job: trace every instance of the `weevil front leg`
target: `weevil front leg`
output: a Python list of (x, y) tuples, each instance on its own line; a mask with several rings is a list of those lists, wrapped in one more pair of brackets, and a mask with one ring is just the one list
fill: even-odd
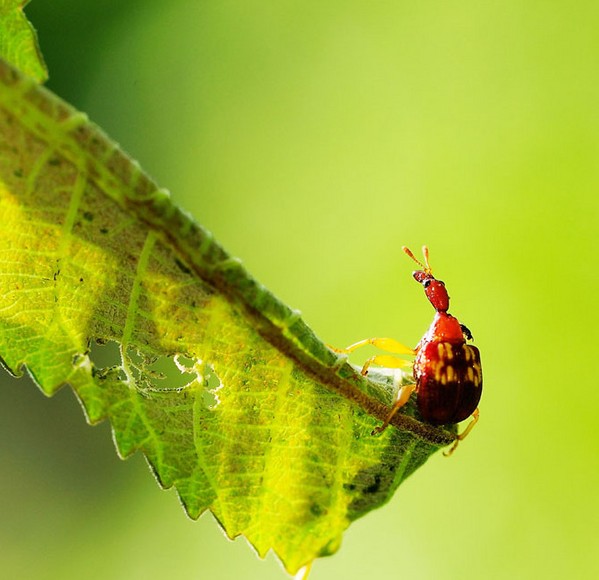
[(463, 433), (457, 435), (456, 439), (451, 447), (448, 452), (443, 452), (444, 456), (449, 457), (454, 452), (457, 447), (459, 442), (463, 440), (470, 432), (478, 421), (479, 419), (479, 412), (478, 408), (471, 414), (472, 419), (466, 428)]
[[(391, 338), (369, 338), (357, 342), (343, 349), (333, 349), (337, 352), (348, 354), (364, 346), (371, 345), (382, 350), (395, 354), (414, 355), (415, 350)], [(412, 365), (412, 362), (392, 355), (376, 355), (366, 360), (361, 371), (361, 375), (367, 375), (370, 365), (375, 364), (385, 367), (392, 368), (400, 368)]]
[(404, 385), (399, 388), (397, 399), (394, 404), (390, 412), (382, 424), (374, 429), (371, 433), (373, 435), (377, 435), (381, 433), (386, 429), (397, 412), (405, 405), (416, 388), (416, 384), (413, 383)]

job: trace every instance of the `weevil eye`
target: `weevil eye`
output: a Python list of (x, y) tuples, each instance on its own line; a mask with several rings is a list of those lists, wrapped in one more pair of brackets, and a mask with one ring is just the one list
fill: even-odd
[(421, 283), (425, 289), (429, 288), (432, 282), (435, 282), (435, 284), (438, 288), (442, 287), (444, 288), (445, 287), (445, 283), (443, 281), (435, 279), (436, 278), (426, 278), (421, 281)]

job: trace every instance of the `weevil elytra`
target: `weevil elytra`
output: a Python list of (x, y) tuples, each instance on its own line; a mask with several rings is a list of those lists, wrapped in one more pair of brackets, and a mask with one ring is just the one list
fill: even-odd
[[(366, 375), (371, 364), (395, 368), (413, 365), (414, 383), (401, 387), (396, 401), (384, 423), (373, 432), (379, 433), (385, 430), (396, 413), (409, 399), (414, 390), (417, 395), (417, 406), (423, 420), (434, 425), (455, 424), (472, 417), (471, 421), (464, 431), (460, 434), (446, 455), (450, 455), (471, 430), (479, 418), (478, 404), (482, 394), (482, 373), (479, 349), (466, 342), (473, 339), (470, 330), (449, 313), (449, 296), (444, 283), (433, 276), (429, 261), (428, 247), (423, 247), (424, 263), (420, 262), (405, 245), (403, 251), (422, 268), (413, 272), (413, 278), (423, 286), (426, 296), (436, 312), (428, 330), (414, 350), (390, 338), (373, 338), (360, 341), (341, 351), (348, 353), (368, 344), (394, 354), (373, 356), (364, 363), (361, 374)], [(416, 355), (413, 363), (394, 355)]]

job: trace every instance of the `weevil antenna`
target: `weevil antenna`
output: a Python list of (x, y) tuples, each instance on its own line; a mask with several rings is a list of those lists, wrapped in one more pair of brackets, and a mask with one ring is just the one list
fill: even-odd
[(415, 262), (423, 269), (426, 274), (432, 274), (431, 268), (429, 264), (429, 252), (427, 246), (423, 246), (422, 250), (424, 255), (425, 265), (419, 260), (415, 257), (411, 250), (405, 246), (402, 246), (403, 251)]
[(429, 263), (429, 251), (427, 246), (423, 244), (422, 250), (425, 262), (426, 267), (425, 270), (427, 273), (432, 274), (432, 270)]

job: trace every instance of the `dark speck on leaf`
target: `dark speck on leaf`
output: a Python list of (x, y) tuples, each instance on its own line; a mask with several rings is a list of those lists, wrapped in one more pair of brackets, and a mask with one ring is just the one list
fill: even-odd
[(181, 261), (177, 258), (175, 258), (175, 263), (182, 272), (188, 275), (191, 274), (191, 270)]
[(310, 507), (310, 511), (314, 516), (318, 517), (324, 515), (325, 511), (319, 504), (315, 503), (312, 503)]
[(365, 494), (366, 493), (370, 493), (372, 494), (378, 492), (380, 488), (381, 480), (380, 475), (377, 474), (374, 479), (374, 482), (369, 486), (364, 489)]

